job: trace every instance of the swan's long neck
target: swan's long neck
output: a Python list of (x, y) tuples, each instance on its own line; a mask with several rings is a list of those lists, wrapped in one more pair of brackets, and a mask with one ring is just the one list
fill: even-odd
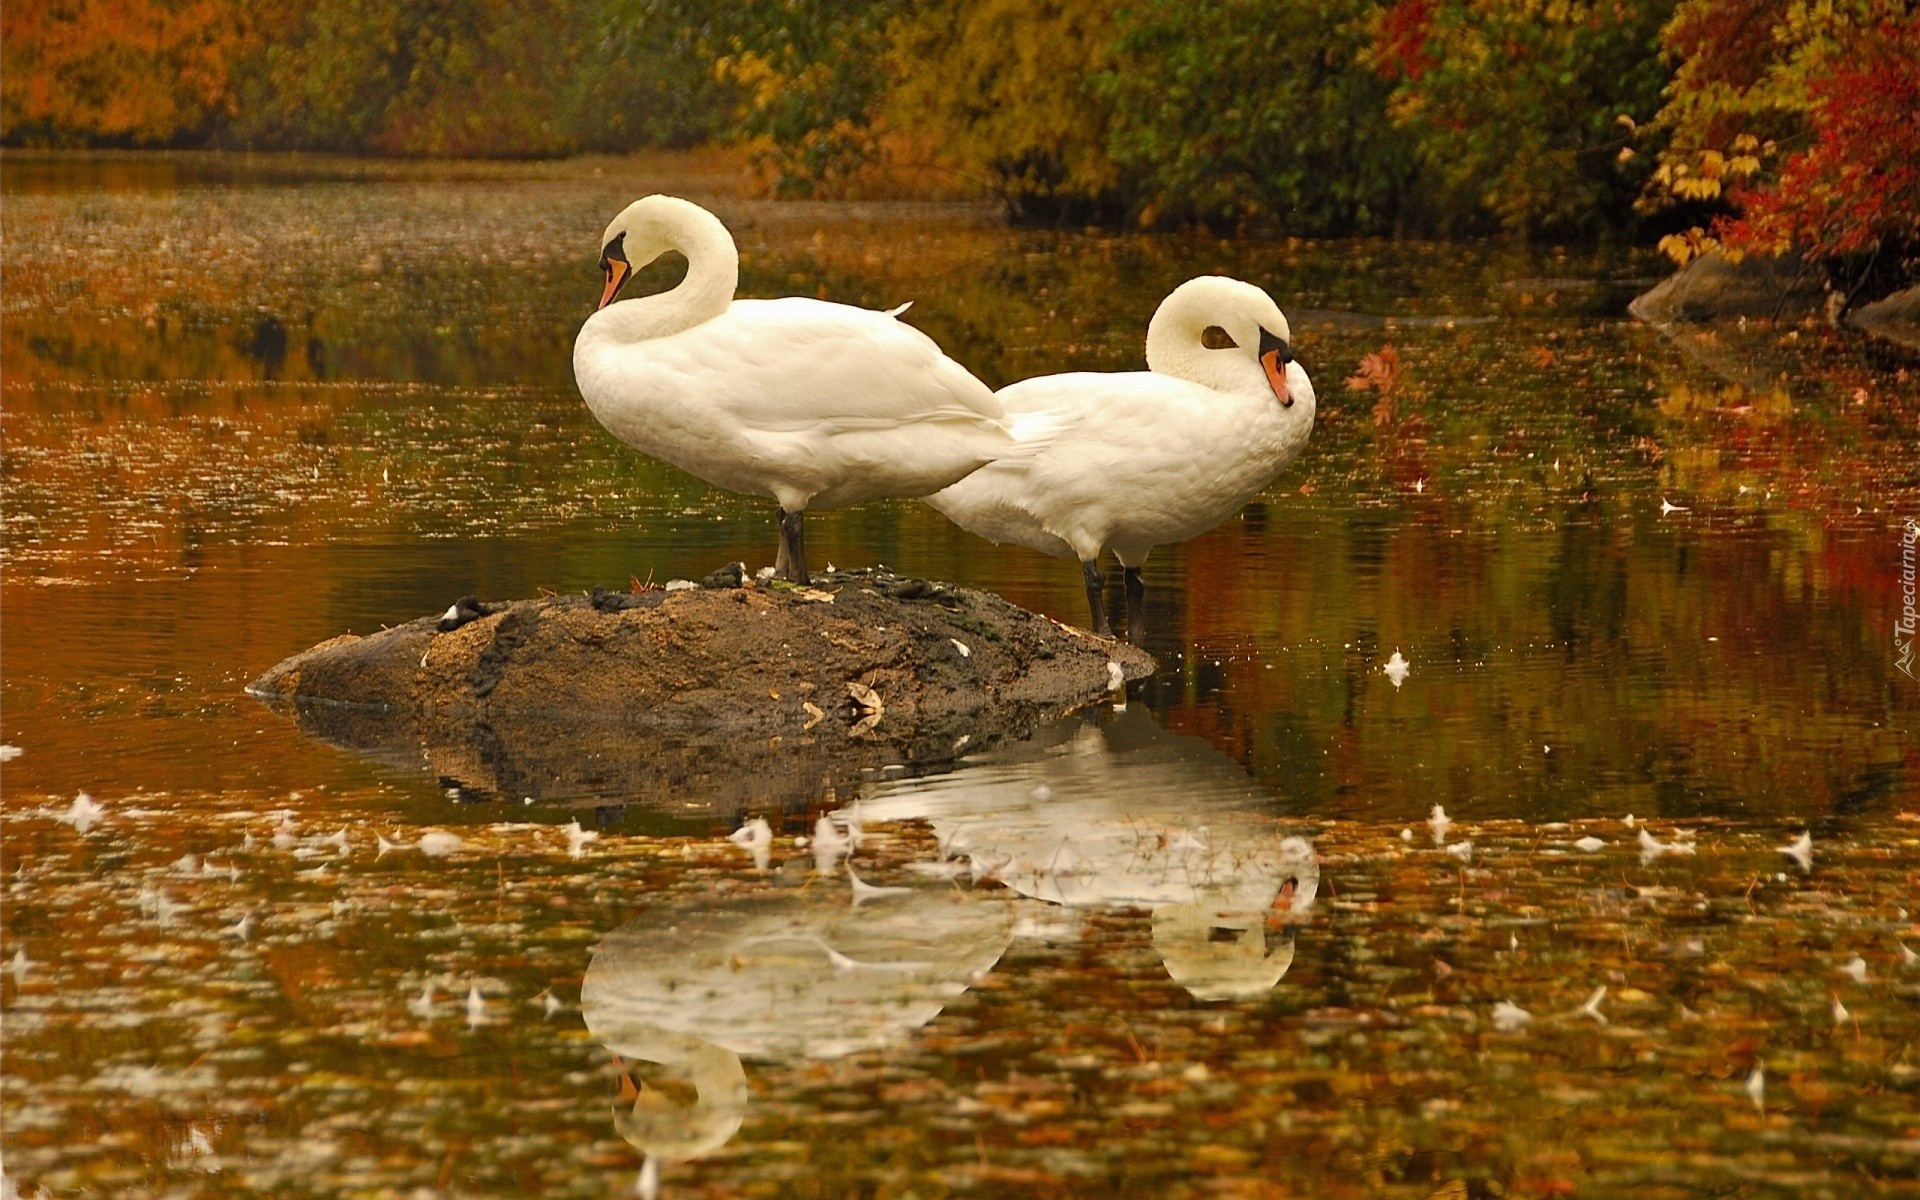
[(1222, 391), (1242, 391), (1262, 386), (1260, 372), (1250, 356), (1222, 353), (1206, 348), (1202, 339), (1203, 331), (1218, 320), (1208, 319), (1215, 307), (1204, 294), (1195, 294), (1190, 285), (1172, 293), (1159, 305), (1150, 322), (1146, 342), (1146, 360), (1151, 371)]
[(1149, 369), (1154, 372), (1192, 380), (1207, 352), (1200, 337), (1204, 328), (1199, 314), (1180, 302), (1178, 296), (1172, 296), (1162, 303), (1151, 318), (1146, 339), (1146, 357)]
[(655, 197), (634, 207), (648, 206), (645, 212), (637, 214), (625, 240), (636, 272), (667, 250), (679, 250), (689, 262), (683, 282), (666, 292), (619, 301), (596, 314), (590, 322), (598, 336), (612, 342), (634, 342), (670, 336), (722, 315), (731, 303), (738, 286), (739, 260), (735, 243), (723, 224), (709, 212), (688, 202), (656, 203), (669, 198)]

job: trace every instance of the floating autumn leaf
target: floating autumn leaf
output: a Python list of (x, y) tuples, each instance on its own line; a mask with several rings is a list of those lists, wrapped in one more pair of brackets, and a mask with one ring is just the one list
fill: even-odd
[(1401, 367), (1400, 358), (1396, 348), (1390, 342), (1376, 352), (1363, 356), (1356, 373), (1345, 380), (1345, 387), (1353, 391), (1376, 390), (1383, 397), (1390, 395), (1397, 388)]

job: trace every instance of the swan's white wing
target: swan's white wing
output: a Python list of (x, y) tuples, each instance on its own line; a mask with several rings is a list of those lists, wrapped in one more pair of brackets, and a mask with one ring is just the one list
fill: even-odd
[(923, 421), (998, 422), (1005, 412), (988, 388), (942, 352), (932, 338), (884, 313), (801, 298), (735, 301), (725, 313), (682, 334), (644, 343), (648, 370), (683, 375), (705, 403), (725, 412), (744, 429), (762, 432), (834, 433), (908, 425)]
[(998, 392), (1020, 451), (997, 459), (928, 500), (962, 527), (996, 541), (1010, 541), (1059, 555), (1069, 547), (1077, 557), (1091, 557), (1115, 525), (1144, 506), (1179, 505), (1198, 487), (1221, 450), (1222, 429), (1217, 397), (1208, 389), (1152, 372), (1074, 373), (1032, 378)]

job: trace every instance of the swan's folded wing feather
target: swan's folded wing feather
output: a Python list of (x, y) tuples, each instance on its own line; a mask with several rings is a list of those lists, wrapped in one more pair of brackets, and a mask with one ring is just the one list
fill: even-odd
[(1064, 443), (1070, 453), (1090, 427), (1120, 415), (1115, 409), (1131, 411), (1143, 389), (1153, 389), (1161, 378), (1145, 372), (1119, 373), (1076, 372), (1030, 378), (1005, 387), (995, 394), (1007, 411), (1008, 428), (1018, 448), (1004, 460), (1007, 466), (1019, 469), (1047, 457), (1047, 452)]
[(706, 397), (745, 427), (766, 432), (808, 431), (819, 433), (901, 426), (927, 421), (999, 422), (1005, 410), (988, 389), (923, 333), (883, 313), (805, 299), (736, 301), (726, 313), (694, 329), (686, 338), (670, 337), (650, 344), (662, 366), (676, 365), (709, 383)]

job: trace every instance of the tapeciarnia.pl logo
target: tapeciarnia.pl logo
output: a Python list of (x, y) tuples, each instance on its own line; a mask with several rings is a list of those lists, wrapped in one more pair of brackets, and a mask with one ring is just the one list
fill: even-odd
[(1915, 640), (1916, 624), (1920, 622), (1920, 613), (1916, 613), (1916, 543), (1920, 541), (1920, 522), (1910, 517), (1905, 523), (1902, 539), (1901, 570), (1900, 574), (1902, 606), (1895, 625), (1896, 666), (1911, 679), (1914, 678)]

